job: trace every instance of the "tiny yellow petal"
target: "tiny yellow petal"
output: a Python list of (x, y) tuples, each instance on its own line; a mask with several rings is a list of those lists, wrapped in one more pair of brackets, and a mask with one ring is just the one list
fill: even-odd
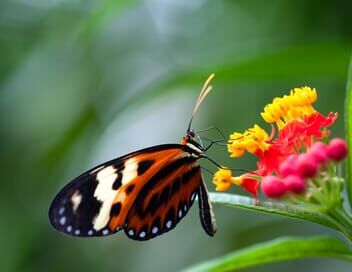
[(258, 125), (254, 125), (254, 127), (246, 130), (243, 134), (236, 132), (230, 135), (230, 139), (228, 142), (227, 147), (231, 157), (241, 157), (244, 153), (245, 150), (253, 154), (260, 150), (264, 151), (268, 149), (270, 145), (265, 141), (269, 141), (269, 137), (267, 133)]
[(265, 122), (269, 123), (270, 124), (276, 122), (276, 120), (272, 115), (270, 112), (265, 111), (261, 113), (261, 115)]
[(312, 105), (317, 99), (317, 94), (316, 90), (306, 86), (299, 88), (295, 88), (291, 90), (289, 95), (274, 98), (272, 103), (268, 104), (264, 107), (264, 112), (260, 113), (265, 122), (270, 124), (275, 122), (280, 130), (285, 127), (287, 123), (292, 122), (290, 121), (301, 119), (315, 112), (315, 111)]
[(229, 152), (231, 157), (233, 158), (237, 158), (242, 157), (245, 151), (244, 149), (236, 148), (228, 147), (228, 152)]
[(234, 132), (234, 133), (230, 135), (230, 140), (241, 140), (239, 139), (243, 138), (243, 134), (242, 133)]
[(218, 191), (224, 191), (228, 190), (231, 186), (232, 173), (231, 170), (225, 169), (219, 169), (214, 175), (213, 180), (213, 184), (217, 185), (216, 186), (215, 190)]

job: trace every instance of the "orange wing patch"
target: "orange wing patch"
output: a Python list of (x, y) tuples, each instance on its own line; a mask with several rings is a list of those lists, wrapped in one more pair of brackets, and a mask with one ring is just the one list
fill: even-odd
[[(195, 162), (184, 163), (177, 169), (178, 161), (173, 161), (162, 170), (163, 174), (158, 173), (149, 179), (142, 187), (136, 198), (132, 208), (129, 212), (126, 221), (125, 232), (130, 238), (138, 240), (146, 240), (162, 234), (169, 231), (175, 227), (181, 219), (185, 216), (192, 205), (197, 194), (202, 180), (199, 163)], [(167, 169), (170, 169), (170, 173), (166, 175)], [(175, 170), (171, 171), (174, 167)]]
[[(181, 149), (171, 149), (157, 152), (150, 154), (141, 154), (126, 161), (125, 165), (125, 169), (123, 172), (123, 177), (128, 176), (129, 178), (122, 181), (122, 185), (119, 189), (111, 208), (110, 220), (108, 225), (111, 230), (122, 228), (124, 228), (127, 215), (134, 204), (137, 197), (144, 186), (147, 183), (155, 176), (163, 170), (166, 166), (171, 164), (174, 162), (183, 161), (187, 160), (189, 154)], [(135, 167), (130, 166), (134, 163)], [(157, 187), (153, 189), (157, 190)]]
[(70, 182), (57, 194), (50, 207), (49, 212), (49, 219), (54, 228), (69, 235), (84, 237), (109, 235), (115, 233), (125, 226), (125, 222), (128, 213), (135, 201), (144, 184), (170, 163), (174, 161), (181, 161), (190, 156), (182, 145), (174, 144), (167, 144), (143, 149), (105, 163), (90, 170), (84, 173)]

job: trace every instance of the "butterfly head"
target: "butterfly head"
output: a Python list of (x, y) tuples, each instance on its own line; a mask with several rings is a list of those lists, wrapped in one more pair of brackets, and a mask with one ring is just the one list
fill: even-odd
[(196, 134), (194, 130), (190, 129), (188, 129), (186, 134), (182, 139), (182, 140), (181, 144), (185, 145), (189, 147), (199, 155), (202, 157), (205, 156), (204, 150), (205, 151), (204, 147), (195, 140), (196, 136)]
[(188, 129), (186, 134), (187, 135), (183, 136), (181, 144), (186, 145), (186, 144), (196, 142), (195, 139), (196, 134), (194, 130), (192, 129)]

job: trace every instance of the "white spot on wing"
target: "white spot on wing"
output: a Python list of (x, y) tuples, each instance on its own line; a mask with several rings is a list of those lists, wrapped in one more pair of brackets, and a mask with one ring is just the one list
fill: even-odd
[(65, 209), (66, 208), (62, 207), (59, 209), (59, 215), (62, 215), (64, 213)]
[(181, 218), (182, 216), (182, 210), (181, 207), (178, 213), (178, 217)]
[(140, 238), (144, 238), (146, 236), (146, 232), (144, 231), (142, 231), (139, 235)]
[(109, 217), (111, 206), (116, 195), (116, 191), (111, 188), (118, 175), (115, 168), (112, 166), (108, 167), (104, 168), (97, 173), (97, 180), (98, 184), (94, 193), (94, 197), (98, 200), (102, 202), (102, 205), (98, 214), (93, 221), (93, 228), (98, 231), (105, 227), (109, 220)]
[(75, 213), (78, 207), (81, 202), (82, 198), (82, 196), (79, 192), (78, 189), (77, 192), (76, 190), (72, 196), (71, 195), (72, 208), (74, 213)]
[(128, 183), (134, 179), (137, 175), (138, 162), (136, 161), (134, 157), (132, 157), (125, 162), (125, 167), (123, 171), (122, 182), (121, 180), (122, 185), (124, 185)]
[(170, 219), (168, 222), (167, 220), (166, 226), (169, 230), (170, 229), (172, 225), (172, 221)]
[(131, 228), (128, 232), (129, 237), (130, 236), (133, 236), (134, 234), (134, 230), (132, 229)]
[(97, 173), (97, 178), (98, 182), (102, 182), (106, 179), (111, 177), (112, 176), (116, 175), (117, 177), (116, 170), (113, 166), (109, 166), (107, 167), (106, 167), (101, 170)]
[(152, 232), (154, 234), (156, 234), (158, 231), (158, 227), (154, 226), (156, 227), (153, 227)]
[(80, 236), (80, 230), (78, 229), (76, 229), (74, 233), (74, 234), (78, 236), (79, 234)]
[(66, 230), (67, 232), (71, 232), (72, 230), (72, 226), (70, 225), (68, 226), (67, 226)]
[(93, 230), (89, 230), (88, 233), (89, 236), (92, 236), (94, 232)]
[(65, 218), (64, 216), (60, 218), (60, 225), (65, 225), (66, 221), (66, 216)]
[(102, 232), (103, 235), (105, 235), (109, 234), (109, 230), (108, 229), (104, 229)]

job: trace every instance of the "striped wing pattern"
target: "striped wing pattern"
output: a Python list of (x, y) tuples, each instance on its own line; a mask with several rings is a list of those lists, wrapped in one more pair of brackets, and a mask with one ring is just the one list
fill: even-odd
[[(57, 230), (73, 236), (84, 237), (109, 235), (123, 229), (130, 238), (138, 240), (146, 240), (166, 232), (174, 228), (187, 212), (191, 206), (196, 196), (202, 193), (203, 183), (199, 165), (196, 157), (192, 156), (192, 152), (186, 145), (168, 144), (147, 148), (107, 162), (84, 173), (65, 186), (54, 199), (49, 210), (49, 218), (51, 223)], [(202, 225), (209, 223), (210, 212), (206, 210), (207, 217), (201, 216)], [(207, 205), (200, 205), (202, 210)], [(209, 225), (209, 229), (215, 230)], [(205, 229), (208, 234), (212, 233)], [(200, 215), (205, 213), (200, 211)]]
[(202, 180), (199, 164), (188, 157), (184, 157), (170, 162), (162, 169), (150, 178), (143, 186), (136, 198), (132, 207), (127, 216), (125, 232), (130, 238), (138, 240), (147, 240), (163, 233), (169, 231), (175, 227), (181, 219), (185, 216), (192, 205), (197, 194)]

